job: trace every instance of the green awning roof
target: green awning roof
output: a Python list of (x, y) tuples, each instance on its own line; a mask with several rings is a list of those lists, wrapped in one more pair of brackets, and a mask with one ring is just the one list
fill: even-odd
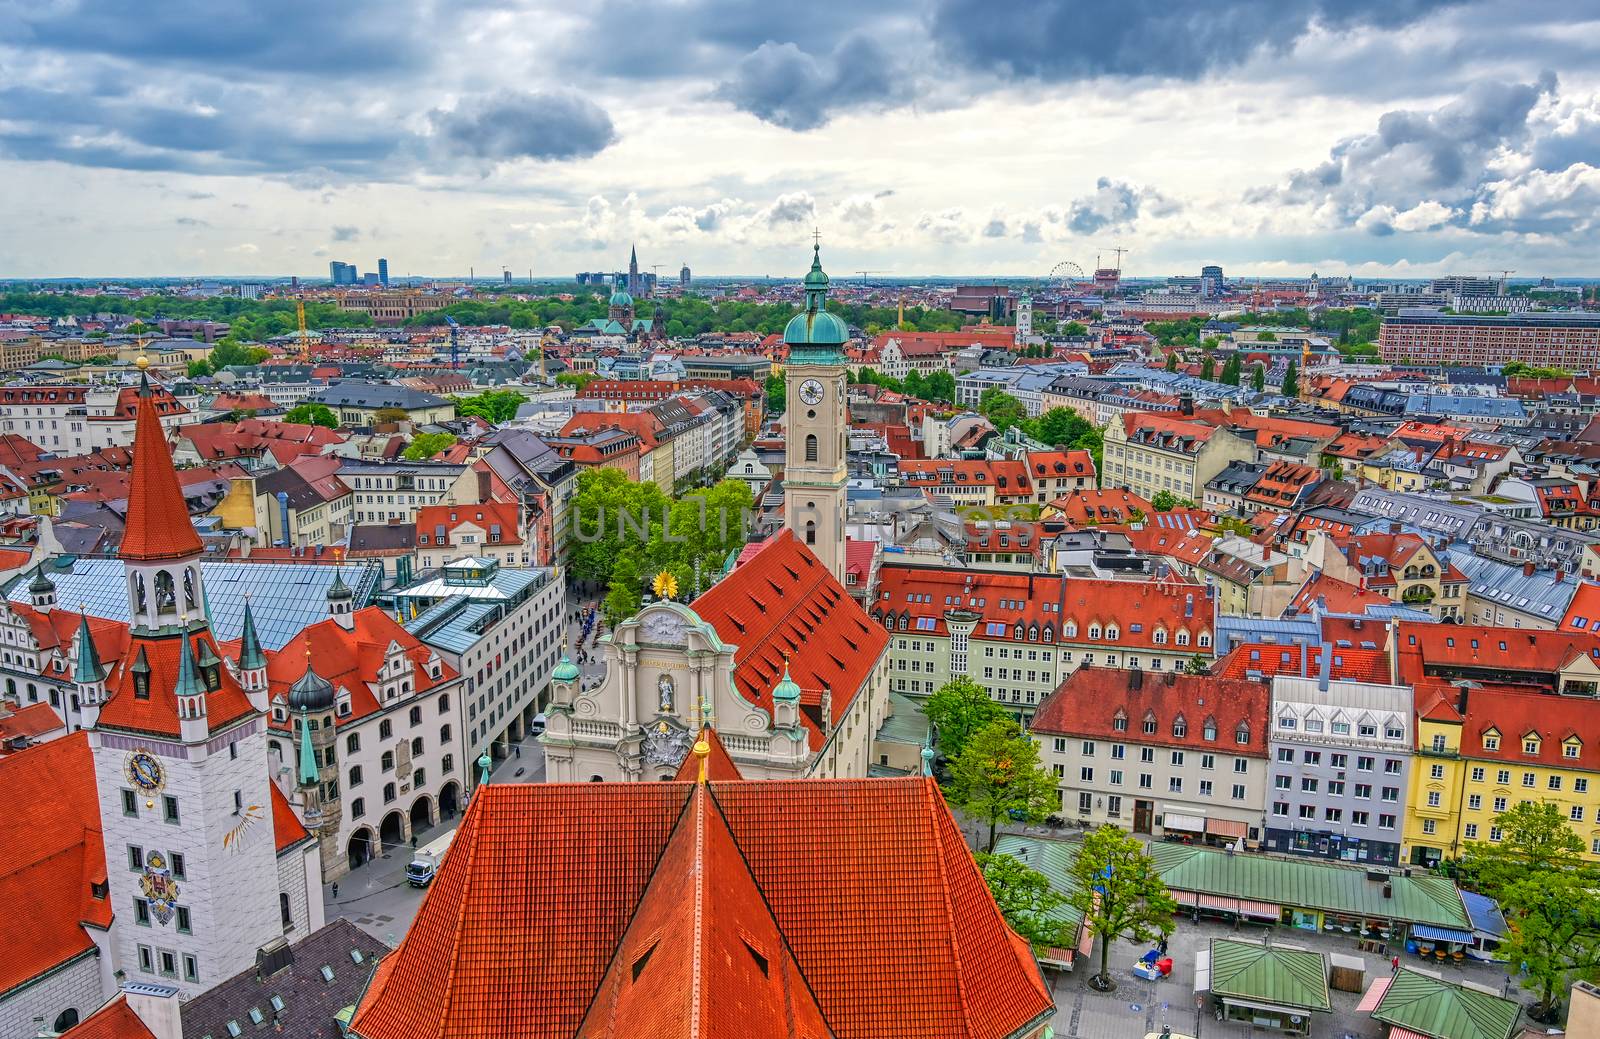
[[(1018, 835), (1002, 835), (996, 844), (995, 852), (1012, 856), (1045, 876), (1056, 893), (1066, 894), (1075, 889), (1070, 873), (1082, 843), (1056, 840), (1040, 840)], [(1068, 904), (1062, 904), (1052, 915), (1052, 919), (1071, 924), (1081, 924), (1082, 912)]]
[(1279, 1006), (1316, 1011), (1331, 1010), (1326, 962), (1320, 953), (1231, 939), (1212, 939), (1210, 959), (1212, 994)]
[(1486, 992), (1445, 981), (1402, 967), (1372, 1013), (1375, 1019), (1436, 1039), (1509, 1039), (1515, 1027), (1520, 1009), (1517, 1003)]

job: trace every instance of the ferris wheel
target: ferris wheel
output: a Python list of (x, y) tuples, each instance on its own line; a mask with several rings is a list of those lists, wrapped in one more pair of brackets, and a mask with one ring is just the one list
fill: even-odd
[(1076, 285), (1089, 280), (1082, 267), (1073, 261), (1068, 260), (1057, 263), (1046, 277), (1041, 287), (1041, 291), (1058, 294), (1070, 292)]

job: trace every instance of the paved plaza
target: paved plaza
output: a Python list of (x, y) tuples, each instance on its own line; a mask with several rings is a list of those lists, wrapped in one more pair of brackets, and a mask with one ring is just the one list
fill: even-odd
[[(1096, 993), (1086, 982), (1099, 966), (1100, 945), (1072, 973), (1047, 973), (1059, 1012), (1053, 1024), (1056, 1036), (1090, 1039), (1137, 1039), (1170, 1025), (1172, 1032), (1190, 1036), (1212, 1037), (1274, 1034), (1241, 1022), (1220, 1022), (1208, 1011), (1197, 1020), (1194, 981), (1195, 954), (1216, 937), (1269, 938), (1275, 944), (1358, 957), (1366, 964), (1365, 984), (1391, 973), (1390, 959), (1357, 949), (1355, 939), (1277, 926), (1249, 924), (1236, 928), (1229, 923), (1180, 917), (1167, 951), (1175, 963), (1172, 975), (1158, 982), (1141, 981), (1130, 968), (1149, 947), (1118, 943), (1112, 947), (1109, 966), (1119, 985), (1113, 993)], [(1381, 1039), (1384, 1027), (1368, 1015), (1355, 1013), (1361, 993), (1331, 991), (1332, 1013), (1313, 1015), (1310, 1035), (1316, 1039)], [(1469, 981), (1486, 986), (1526, 1005), (1527, 999), (1500, 965), (1471, 963), (1441, 966), (1401, 952), (1401, 962), (1435, 971), (1449, 981)]]

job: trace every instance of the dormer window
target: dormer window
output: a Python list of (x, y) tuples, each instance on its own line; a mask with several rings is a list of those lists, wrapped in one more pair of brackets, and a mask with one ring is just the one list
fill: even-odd
[(1186, 737), (1187, 731), (1186, 719), (1180, 714), (1175, 720), (1172, 726), (1172, 734), (1174, 738), (1182, 738)]
[(1485, 750), (1490, 751), (1498, 751), (1501, 739), (1496, 735), (1485, 735), (1483, 739), (1483, 745)]
[(1207, 741), (1215, 741), (1217, 737), (1217, 726), (1214, 718), (1207, 718), (1203, 727), (1203, 738)]
[(1540, 751), (1540, 742), (1538, 738), (1534, 737), (1525, 737), (1523, 743), (1523, 753), (1529, 755), (1537, 755)]
[(1120, 709), (1113, 718), (1113, 727), (1114, 731), (1122, 732), (1127, 730), (1128, 726), (1128, 720), (1126, 715)]
[(1153, 713), (1147, 713), (1143, 722), (1143, 732), (1148, 735), (1154, 735), (1157, 730), (1157, 722)]

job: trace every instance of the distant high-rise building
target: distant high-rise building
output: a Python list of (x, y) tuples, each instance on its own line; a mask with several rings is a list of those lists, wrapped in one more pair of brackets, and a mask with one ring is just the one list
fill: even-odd
[(1225, 285), (1223, 270), (1219, 265), (1206, 265), (1201, 268), (1200, 277), (1200, 287), (1201, 295), (1207, 298), (1216, 298), (1223, 294)]
[(1435, 294), (1470, 296), (1492, 296), (1502, 294), (1501, 286), (1499, 280), (1485, 277), (1455, 275), (1434, 279), (1430, 286), (1430, 291)]
[(384, 287), (389, 287), (389, 275), (387, 258), (378, 258), (378, 279), (380, 284)]
[(503, 273), (503, 284), (509, 287), (512, 283), (512, 274), (510, 270), (505, 270)]
[(367, 287), (378, 287), (380, 284), (380, 277), (378, 273), (374, 272), (365, 272), (361, 278), (361, 283)]
[(258, 299), (265, 290), (266, 286), (260, 283), (250, 283), (241, 283), (238, 287), (238, 295), (240, 299)]
[(330, 279), (335, 286), (352, 285), (356, 283), (358, 276), (358, 271), (355, 265), (338, 261), (331, 261), (329, 266), (330, 274)]
[(679, 274), (679, 285), (681, 289), (688, 289), (691, 285), (691, 271), (689, 265), (685, 264), (681, 267)]

